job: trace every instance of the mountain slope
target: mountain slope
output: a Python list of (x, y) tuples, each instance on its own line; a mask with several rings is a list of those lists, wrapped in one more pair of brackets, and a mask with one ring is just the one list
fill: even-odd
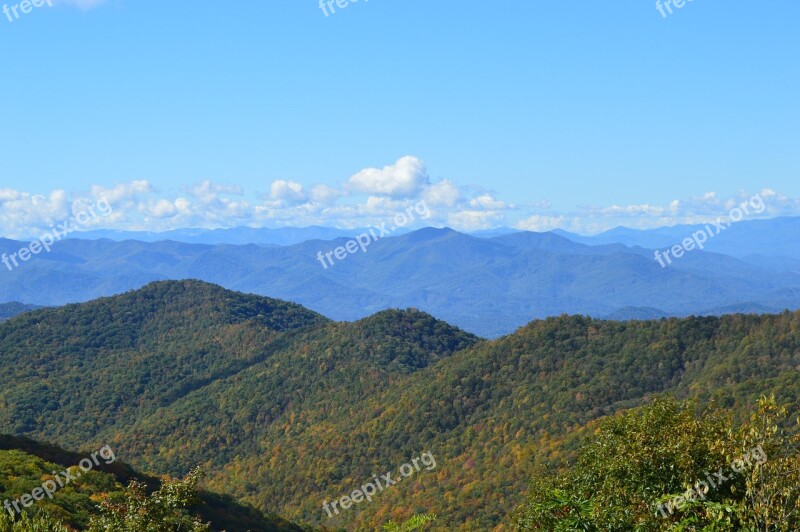
[[(56, 491), (53, 498), (36, 504), (35, 511), (43, 511), (74, 528), (81, 529), (86, 527), (89, 517), (97, 514), (97, 497), (106, 493), (120, 491), (133, 480), (145, 483), (151, 491), (160, 488), (161, 480), (139, 473), (126, 464), (116, 461), (109, 463), (103, 458), (93, 470)], [(76, 467), (88, 454), (69, 452), (55, 446), (42, 444), (25, 438), (17, 438), (0, 435), (0, 501), (14, 500), (42, 485), (42, 479), (54, 472)], [(202, 490), (198, 493), (200, 502), (189, 510), (205, 523), (211, 523), (213, 530), (243, 531), (252, 530), (267, 532), (301, 532), (301, 528), (279, 518), (266, 516), (253, 508), (238, 503), (229, 497)]]
[(0, 426), (14, 433), (31, 434), (71, 446), (82, 446), (86, 439), (70, 437), (75, 434), (68, 426), (52, 424), (42, 412), (58, 409), (61, 421), (70, 420), (88, 434), (169, 404), (192, 391), (268, 358), (296, 331), (324, 325), (328, 320), (299, 306), (276, 300), (233, 293), (205, 283), (187, 281), (156, 283), (135, 292), (82, 304), (38, 311), (21, 315), (0, 325)]
[[(210, 488), (295, 521), (372, 530), (390, 519), (430, 510), (443, 516), (442, 529), (487, 530), (503, 522), (509, 510), (523, 501), (532, 465), (557, 459), (560, 440), (589, 421), (640, 404), (652, 394), (666, 391), (748, 408), (759, 393), (775, 392), (784, 404), (800, 392), (800, 313), (616, 322), (569, 316), (533, 322), (513, 334), (492, 342), (482, 341), (417, 310), (385, 311), (355, 323), (332, 323), (292, 305), (229, 292), (201, 283), (160, 283), (134, 293), (87, 304), (23, 315), (0, 326), (1, 346), (0, 398), (3, 402), (0, 430), (71, 442), (72, 447), (112, 443), (123, 457), (138, 467), (179, 476), (198, 463), (208, 469)], [(320, 506), (371, 480), (375, 474), (393, 470), (427, 450), (436, 457), (437, 467), (383, 493), (369, 504), (329, 520)], [(39, 357), (62, 346), (59, 366), (40, 366)], [(148, 360), (150, 374), (124, 360)], [(202, 380), (180, 372), (196, 365)], [(126, 394), (132, 388), (142, 398), (134, 403)]]

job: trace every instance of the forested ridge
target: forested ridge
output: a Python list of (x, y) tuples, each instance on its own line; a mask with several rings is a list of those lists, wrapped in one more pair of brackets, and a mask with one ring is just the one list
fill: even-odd
[[(353, 529), (375, 529), (390, 519), (401, 520), (414, 514), (434, 512), (441, 530), (513, 528), (512, 511), (526, 501), (529, 482), (541, 467), (563, 465), (593, 421), (643, 404), (663, 392), (719, 404), (741, 419), (764, 393), (775, 393), (778, 404), (793, 405), (800, 390), (800, 313), (615, 322), (570, 315), (536, 321), (501, 339), (487, 342), (414, 309), (385, 311), (355, 323), (337, 323), (291, 303), (231, 292), (197, 281), (155, 283), (137, 291), (84, 304), (27, 313), (0, 324), (0, 432), (50, 441), (74, 450), (112, 444), (121, 459), (144, 471), (183, 477), (199, 464), (208, 474), (204, 486), (295, 522)], [(375, 500), (328, 520), (321, 503), (346, 494), (378, 474), (389, 471), (430, 449), (438, 467), (380, 494)]]

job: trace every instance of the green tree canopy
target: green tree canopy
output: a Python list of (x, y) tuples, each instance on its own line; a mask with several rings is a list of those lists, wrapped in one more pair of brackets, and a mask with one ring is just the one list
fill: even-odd
[(661, 398), (648, 405), (601, 422), (599, 429), (582, 449), (574, 466), (560, 473), (539, 475), (533, 480), (530, 501), (518, 514), (515, 525), (521, 530), (573, 531), (726, 530), (800, 530), (800, 458), (780, 427), (788, 412), (777, 407), (774, 398), (762, 398), (750, 420), (736, 428), (727, 415), (712, 406), (698, 414), (694, 403)]

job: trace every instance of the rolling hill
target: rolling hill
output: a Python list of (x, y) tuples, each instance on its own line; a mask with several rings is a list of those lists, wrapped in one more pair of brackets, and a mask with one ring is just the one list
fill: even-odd
[[(53, 441), (72, 449), (111, 444), (125, 461), (142, 470), (180, 476), (199, 463), (209, 472), (208, 488), (299, 523), (372, 530), (389, 520), (429, 511), (442, 515), (441, 529), (485, 530), (504, 525), (512, 509), (523, 501), (533, 467), (563, 459), (565, 438), (591, 421), (640, 404), (659, 392), (716, 401), (736, 411), (749, 407), (760, 393), (775, 392), (782, 403), (793, 401), (800, 388), (800, 313), (792, 313), (617, 322), (570, 315), (534, 322), (496, 341), (484, 341), (416, 309), (383, 311), (353, 323), (333, 322), (294, 304), (229, 291), (197, 281), (157, 282), (137, 291), (79, 305), (35, 311), (0, 324), (0, 432)], [(438, 466), (384, 492), (369, 504), (328, 519), (321, 504), (351, 491), (381, 472), (394, 470), (427, 450), (435, 456)]]

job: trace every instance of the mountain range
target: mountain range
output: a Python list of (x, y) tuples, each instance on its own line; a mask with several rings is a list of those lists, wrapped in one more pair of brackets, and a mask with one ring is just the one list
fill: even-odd
[[(263, 228), (240, 227), (227, 229), (181, 229), (163, 232), (108, 230), (97, 230), (74, 233), (69, 237), (92, 240), (107, 239), (115, 241), (134, 240), (145, 242), (171, 241), (202, 244), (229, 244), (234, 245), (257, 244), (285, 246), (298, 244), (311, 240), (332, 240), (344, 237), (350, 238), (368, 231), (368, 228), (350, 229), (316, 226), (303, 227)], [(706, 250), (739, 258), (756, 257), (769, 257), (800, 260), (800, 217), (777, 217), (779, 218), (747, 220), (731, 224), (718, 233), (713, 224), (708, 224), (715, 234), (705, 244)], [(637, 229), (619, 227), (589, 236), (558, 229), (551, 232), (574, 242), (595, 246), (609, 244), (622, 244), (629, 247), (641, 247), (647, 249), (665, 249), (679, 243), (696, 232), (706, 229), (707, 224), (683, 224), (649, 229)], [(471, 236), (489, 238), (523, 232), (514, 228), (501, 227), (493, 229), (468, 232)], [(393, 234), (404, 234), (409, 231), (399, 228)]]
[[(58, 305), (118, 294), (158, 280), (194, 278), (214, 283), (227, 288), (291, 300), (335, 320), (358, 320), (385, 308), (417, 308), (485, 338), (507, 334), (533, 319), (564, 314), (582, 314), (600, 318), (627, 319), (667, 316), (717, 315), (729, 312), (772, 312), (800, 308), (800, 261), (796, 244), (800, 217), (761, 221), (741, 222), (712, 240), (737, 250), (736, 256), (708, 251), (693, 250), (663, 269), (655, 259), (653, 250), (611, 241), (602, 234), (590, 242), (575, 242), (578, 237), (553, 233), (505, 232), (476, 236), (445, 229), (428, 228), (372, 242), (365, 252), (343, 253), (344, 260), (319, 258), (347, 245), (348, 239), (314, 240), (283, 246), (272, 244), (199, 244), (167, 240), (155, 242), (70, 239), (57, 243), (51, 253), (41, 253), (12, 271), (0, 268), (0, 301), (16, 301), (39, 305)], [(669, 236), (648, 233), (647, 244), (677, 243), (691, 234), (691, 227), (671, 229)], [(0, 253), (13, 254), (27, 243), (0, 239)], [(616, 231), (621, 240), (631, 231)]]
[[(706, 250), (739, 258), (754, 257), (765, 257), (786, 258), (800, 260), (800, 217), (781, 217), (769, 219), (760, 219), (733, 223), (722, 221), (724, 229), (719, 229), (713, 224), (707, 224), (714, 236), (709, 238), (705, 244)], [(673, 226), (642, 230), (620, 227), (592, 236), (583, 236), (559, 230), (553, 232), (576, 242), (594, 245), (619, 243), (628, 246), (637, 246), (649, 249), (664, 249), (680, 243), (683, 239), (699, 231), (708, 231), (705, 224), (685, 225)]]
[(194, 228), (180, 229), (162, 232), (107, 230), (96, 230), (74, 233), (69, 238), (76, 238), (94, 240), (106, 239), (116, 241), (135, 240), (143, 242), (156, 242), (168, 240), (179, 242), (201, 244), (228, 244), (233, 245), (256, 244), (286, 246), (300, 243), (310, 240), (331, 240), (342, 237), (352, 237), (364, 231), (363, 229), (342, 229), (318, 226), (308, 226), (310, 227), (262, 228), (239, 227), (227, 229), (210, 229)]

